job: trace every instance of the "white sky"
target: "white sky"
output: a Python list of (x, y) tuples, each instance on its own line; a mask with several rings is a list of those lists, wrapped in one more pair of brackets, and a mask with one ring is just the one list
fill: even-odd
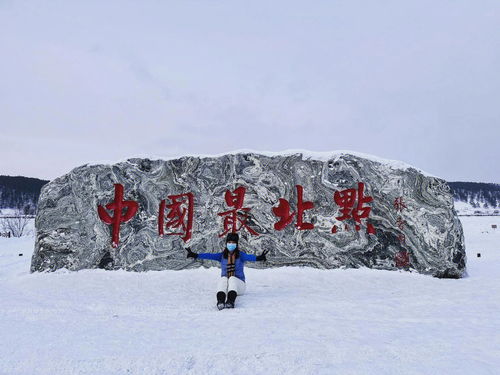
[(500, 182), (500, 0), (314, 1), (192, 1), (0, 1), (0, 173), (52, 179), (86, 162), (103, 159), (113, 161), (136, 155), (166, 156), (189, 154), (214, 154), (244, 148), (273, 152), (297, 147), (314, 151), (352, 150), (390, 159), (399, 159), (450, 181)]

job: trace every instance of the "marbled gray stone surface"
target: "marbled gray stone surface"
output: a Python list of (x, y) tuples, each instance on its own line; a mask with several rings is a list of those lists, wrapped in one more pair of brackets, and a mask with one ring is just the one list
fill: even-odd
[[(36, 220), (36, 243), (30, 271), (55, 270), (61, 268), (72, 270), (102, 267), (137, 271), (175, 269), (213, 265), (210, 261), (186, 259), (185, 245), (197, 252), (219, 252), (223, 247), (224, 217), (217, 214), (231, 210), (224, 194), (243, 185), (246, 189), (242, 208), (248, 208), (246, 225), (260, 235), (253, 235), (244, 225), (240, 230), (240, 248), (249, 253), (257, 254), (266, 249), (270, 250), (265, 263), (246, 263), (251, 267), (268, 267), (294, 265), (328, 268), (365, 266), (380, 269), (398, 269), (395, 259), (404, 254), (409, 254), (409, 269), (439, 277), (462, 277), (466, 260), (462, 227), (454, 209), (449, 187), (444, 180), (426, 175), (414, 168), (387, 161), (341, 152), (318, 158), (300, 153), (274, 155), (249, 152), (212, 157), (185, 157), (169, 160), (132, 159), (112, 165), (87, 165), (76, 168), (69, 173), (52, 181), (42, 189)], [(162, 226), (166, 235), (159, 236), (158, 220), (161, 200), (166, 200), (165, 222), (168, 218), (169, 195), (189, 193), (194, 195), (192, 237), (186, 244), (180, 236), (168, 234), (180, 230)], [(113, 203), (116, 183), (123, 186), (124, 200), (137, 202), (139, 206), (136, 214), (128, 221), (120, 225), (118, 246), (112, 247), (112, 226), (100, 220), (97, 207)], [(334, 198), (334, 192), (358, 188), (358, 182), (364, 182), (364, 195), (374, 198), (371, 202), (364, 203), (358, 213), (365, 207), (371, 207), (368, 217), (361, 220), (357, 231), (354, 219), (339, 220), (344, 216)], [(303, 200), (313, 202), (314, 207), (303, 212), (303, 223), (313, 223), (314, 229), (297, 229), (297, 213), (283, 230), (276, 230), (274, 224), (280, 220), (273, 212), (281, 197), (289, 201), (291, 211), (297, 211), (298, 190), (296, 184), (303, 187)], [(370, 223), (375, 230), (374, 235), (366, 232)], [(106, 213), (113, 217), (114, 212), (107, 208)]]

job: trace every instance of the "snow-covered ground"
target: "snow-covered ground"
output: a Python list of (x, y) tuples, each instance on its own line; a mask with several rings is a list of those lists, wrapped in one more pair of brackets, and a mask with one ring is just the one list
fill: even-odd
[(485, 207), (483, 202), (481, 207), (473, 207), (471, 203), (460, 201), (454, 200), (454, 207), (458, 215), (469, 215), (467, 216), (473, 215), (477, 216), (484, 215), (489, 215), (500, 216), (500, 208), (496, 207)]
[(29, 266), (34, 240), (32, 236), (19, 239), (0, 238), (0, 374), (412, 374), (500, 374), (500, 229), (492, 230), (491, 223), (500, 226), (499, 217), (462, 217), (468, 257), (468, 277), (459, 280), (439, 279), (413, 273), (364, 269), (319, 270), (307, 268), (247, 269), (247, 294), (237, 299), (237, 309), (218, 311), (215, 307), (215, 286), (219, 273), (218, 268), (143, 273), (113, 272), (98, 270), (29, 274)]
[(16, 215), (19, 211), (17, 209), (11, 208), (3, 208), (1, 209), (0, 210), (0, 217), (7, 216), (11, 216)]
[[(12, 228), (5, 222), (8, 220), (14, 220), (13, 224), (15, 228), (20, 228), (19, 222), (15, 224), (15, 221), (19, 220), (23, 221), (26, 219), (18, 219), (6, 218), (2, 216), (0, 211), (0, 237), (5, 236), (9, 231), (12, 236)], [(29, 236), (33, 237), (35, 230), (35, 218), (28, 218), (26, 224), (26, 225), (23, 229), (23, 236)], [(2, 255), (2, 251), (0, 247), (0, 256)], [(8, 217), (10, 215), (4, 215)], [(29, 251), (32, 252), (31, 248)], [(0, 246), (2, 246), (1, 244), (0, 242)]]

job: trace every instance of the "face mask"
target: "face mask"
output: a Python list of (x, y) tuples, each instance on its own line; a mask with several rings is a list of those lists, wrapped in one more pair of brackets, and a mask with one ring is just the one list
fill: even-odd
[(229, 251), (234, 251), (236, 249), (237, 245), (238, 244), (228, 243), (226, 246)]

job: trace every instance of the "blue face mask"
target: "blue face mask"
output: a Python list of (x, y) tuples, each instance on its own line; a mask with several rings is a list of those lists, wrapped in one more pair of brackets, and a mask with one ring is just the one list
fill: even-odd
[(236, 249), (237, 245), (237, 244), (232, 243), (228, 243), (226, 246), (229, 251), (234, 251)]

